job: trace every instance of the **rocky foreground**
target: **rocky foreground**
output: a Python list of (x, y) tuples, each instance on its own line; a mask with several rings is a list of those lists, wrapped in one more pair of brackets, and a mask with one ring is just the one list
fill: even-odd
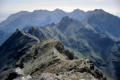
[[(0, 55), (2, 56), (0, 60), (1, 62), (2, 63), (0, 66), (0, 79), (3, 80), (106, 80), (106, 78), (93, 64), (89, 59), (80, 59), (73, 55), (75, 54), (71, 52), (70, 51), (65, 49), (62, 43), (58, 40), (53, 39), (49, 39), (42, 41), (40, 41), (35, 37), (27, 33), (17, 30), (0, 48)], [(3, 60), (4, 62), (3, 64), (2, 62)]]

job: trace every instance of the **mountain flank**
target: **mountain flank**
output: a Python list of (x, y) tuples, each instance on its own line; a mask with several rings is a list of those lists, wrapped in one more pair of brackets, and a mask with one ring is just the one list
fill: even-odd
[[(106, 78), (93, 64), (89, 59), (79, 59), (70, 51), (64, 48), (63, 44), (58, 40), (54, 39), (47, 39), (42, 41), (38, 41), (38, 38), (22, 31), (18, 29), (0, 48), (0, 52), (3, 52), (1, 53), (0, 54), (0, 61), (4, 61), (0, 68), (0, 79), (3, 80), (9, 80), (18, 79), (22, 80), (23, 77), (29, 80), (44, 80), (42, 79), (49, 80), (50, 77), (51, 79), (52, 80), (57, 79), (61, 80), (65, 79), (66, 80), (77, 80), (81, 79), (90, 80), (106, 80)], [(14, 51), (11, 49), (15, 49)]]

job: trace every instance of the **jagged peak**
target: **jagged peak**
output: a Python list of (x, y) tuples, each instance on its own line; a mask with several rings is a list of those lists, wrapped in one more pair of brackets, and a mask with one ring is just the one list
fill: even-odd
[(105, 12), (103, 9), (96, 9), (93, 11), (98, 11)]
[(14, 32), (12, 36), (19, 35), (21, 36), (19, 37), (25, 36), (35, 40), (39, 43), (39, 39), (36, 37), (30, 34), (25, 32), (18, 28), (17, 28), (15, 32)]
[(19, 28), (18, 27), (14, 33), (15, 34), (28, 35), (26, 33)]
[(68, 16), (64, 16), (66, 17), (63, 17), (59, 23), (60, 24), (64, 24), (62, 23), (69, 24), (69, 25), (73, 22), (80, 22), (77, 20), (73, 19)]
[(56, 8), (54, 11), (64, 12), (62, 9)]
[(102, 9), (95, 9), (94, 12), (99, 13), (107, 13)]
[(71, 12), (74, 13), (78, 13), (79, 12), (84, 13), (84, 11), (79, 9), (75, 9)]
[(22, 32), (20, 28), (17, 28), (16, 31), (16, 33), (21, 32)]
[(96, 9), (92, 11), (87, 11), (87, 13), (96, 14), (106, 14), (108, 12), (106, 12), (102, 9)]
[(66, 16), (62, 18), (58, 25), (58, 27), (62, 29), (63, 28), (68, 27), (66, 26), (71, 24), (70, 23), (74, 20), (72, 19), (67, 16)]
[(67, 16), (63, 17), (59, 23), (58, 22), (57, 26), (61, 31), (65, 31), (68, 27), (71, 27), (68, 25), (75, 24), (73, 25), (79, 24), (79, 21), (71, 18)]
[(27, 35), (19, 28), (17, 28), (15, 32), (14, 32), (12, 36), (17, 35), (21, 35), (22, 36), (23, 35)]

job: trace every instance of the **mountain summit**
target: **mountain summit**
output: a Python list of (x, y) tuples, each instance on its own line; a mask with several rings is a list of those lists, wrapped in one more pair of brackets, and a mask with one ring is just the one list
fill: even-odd
[[(9, 80), (18, 79), (22, 80), (22, 78), (33, 80), (40, 80), (44, 79), (48, 80), (51, 78), (52, 80), (57, 79), (61, 80), (65, 79), (70, 80), (76, 80), (83, 79), (87, 80), (92, 79), (96, 80), (98, 79), (102, 80), (106, 80), (106, 79), (102, 73), (96, 68), (90, 60), (86, 59), (78, 59), (73, 53), (68, 50), (64, 48), (63, 44), (58, 40), (52, 39), (48, 39), (41, 42), (40, 42), (35, 38), (31, 35), (27, 33), (22, 32), (21, 30), (17, 29), (15, 33), (0, 47), (0, 60), (2, 64), (0, 66), (0, 79), (3, 80)], [(44, 75), (46, 76), (41, 76)], [(5, 63), (2, 63), (3, 62)]]
[(62, 19), (63, 18), (66, 16), (67, 16), (75, 20), (77, 20), (84, 24), (85, 27), (88, 27), (101, 34), (105, 34), (109, 36), (114, 39), (118, 40), (120, 37), (119, 24), (120, 26), (120, 18), (109, 13), (101, 9), (96, 9), (92, 11), (89, 11), (85, 12), (79, 9), (75, 9), (74, 11), (70, 12), (64, 12), (63, 10), (57, 9), (53, 11), (43, 10), (36, 10), (32, 12), (22, 11), (19, 12), (10, 16), (4, 21), (0, 23), (0, 31), (4, 32), (4, 33), (3, 37), (0, 33), (0, 37), (2, 37), (1, 41), (0, 39), (0, 44), (6, 40), (10, 35), (7, 34), (12, 34), (17, 28), (21, 28), (22, 29), (26, 27), (34, 26), (43, 27), (50, 24), (54, 23), (55, 24), (59, 23)]
[[(10, 16), (4, 21), (0, 23), (0, 30), (6, 31), (9, 32), (13, 32), (18, 28), (23, 28), (27, 26), (44, 26), (48, 24), (54, 23), (58, 23), (63, 17), (68, 16), (75, 19), (82, 20), (85, 13), (83, 12), (85, 11), (79, 10), (78, 9), (73, 11), (73, 12), (68, 13), (63, 11), (64, 10), (56, 9), (54, 11), (42, 10), (36, 10), (32, 12), (22, 11), (19, 12), (15, 14), (13, 14)], [(10, 29), (9, 30), (9, 31), (6, 30)]]
[[(0, 68), (1, 68), (10, 62), (12, 63), (15, 63), (14, 60), (15, 57), (17, 59), (25, 53), (21, 52), (22, 51), (27, 49), (34, 44), (39, 43), (39, 40), (35, 37), (29, 34), (27, 34), (19, 29), (17, 29), (13, 35), (6, 41), (1, 45), (3, 46), (0, 46), (0, 57), (1, 55), (0, 61), (1, 65), (0, 63)], [(12, 62), (11, 61), (12, 59)]]
[[(93, 29), (89, 27), (91, 25), (86, 24), (83, 22), (69, 18), (70, 17), (64, 17), (59, 23), (52, 26), (50, 25), (45, 26), (47, 27), (39, 28), (39, 26), (36, 30), (34, 29), (31, 30), (31, 27), (29, 32), (29, 27), (27, 30), (28, 33), (37, 37), (41, 40), (42, 39), (40, 38), (43, 36), (46, 38), (42, 38), (44, 41), (44, 39), (53, 38), (60, 40), (65, 46), (67, 48), (72, 51), (74, 51), (75, 55), (79, 56), (80, 57), (90, 58), (98, 68), (102, 70), (106, 76), (111, 79), (112, 78), (114, 79), (118, 77), (113, 76), (117, 74), (113, 73), (114, 72), (117, 72), (117, 70), (109, 66), (111, 65), (115, 67), (116, 65), (110, 63), (109, 65), (109, 57), (114, 57), (110, 55), (112, 49), (116, 42), (115, 40), (114, 40), (109, 36), (105, 34), (100, 34)], [(119, 62), (117, 58), (116, 62)], [(39, 36), (37, 35), (41, 35), (42, 34), (42, 36)], [(112, 72), (113, 74), (111, 75)], [(111, 61), (112, 63), (112, 60)]]
[[(78, 78), (83, 79), (81, 78), (86, 79), (86, 77), (82, 78), (84, 77), (79, 76), (81, 75), (85, 76), (84, 72), (87, 74), (90, 79), (96, 79), (103, 80), (105, 79), (101, 72), (97, 70), (100, 69), (109, 80), (119, 80), (119, 74), (120, 64), (119, 66), (120, 60), (119, 61), (120, 52), (119, 48), (120, 40), (119, 42), (120, 34), (120, 26), (119, 28), (120, 22), (120, 18), (109, 13), (104, 11), (105, 10), (98, 9), (91, 11), (85, 12), (78, 9), (75, 10), (71, 12), (65, 12), (61, 10), (58, 9), (53, 11), (43, 10), (37, 10), (33, 12), (28, 12), (24, 11), (14, 14), (0, 24), (0, 39), (1, 37), (0, 42), (4, 42), (0, 47), (0, 79), (4, 79), (6, 78), (9, 80), (13, 74), (17, 76), (17, 78), (21, 78), (21, 76), (23, 76), (27, 75), (33, 79), (40, 78), (44, 76), (45, 74), (48, 77), (52, 76), (53, 79), (58, 75), (62, 76), (64, 80), (65, 76), (68, 78), (72, 79), (71, 76), (75, 75), (77, 76), (74, 80)], [(24, 71), (24, 75), (23, 74), (18, 76), (18, 74), (14, 71), (17, 70), (22, 70), (22, 74)], [(90, 60), (91, 61), (84, 59), (82, 58), (89, 58)], [(92, 69), (96, 66), (99, 69)], [(18, 28), (22, 28), (24, 30), (16, 29)], [(80, 61), (77, 57), (81, 58)], [(76, 71), (73, 74), (72, 71)], [(94, 63), (94, 67), (92, 66)], [(81, 68), (82, 66), (82, 70), (81, 72)], [(7, 37), (5, 36), (8, 35)], [(76, 66), (71, 66), (74, 65)], [(67, 74), (69, 75), (64, 75)]]

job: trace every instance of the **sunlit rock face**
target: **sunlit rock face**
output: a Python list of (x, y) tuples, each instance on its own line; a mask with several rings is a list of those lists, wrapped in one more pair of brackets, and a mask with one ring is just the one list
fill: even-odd
[[(59, 40), (53, 39), (50, 38), (45, 40), (41, 41), (36, 37), (20, 30), (17, 30), (1, 47), (0, 49), (3, 54), (4, 51), (4, 55), (2, 54), (1, 60), (4, 60), (5, 64), (1, 65), (0, 72), (0, 79), (3, 80), (40, 80), (44, 79), (49, 80), (50, 77), (51, 79), (52, 80), (58, 79), (63, 80), (63, 79), (70, 80), (76, 80), (83, 79), (87, 80), (92, 79), (106, 80), (106, 78), (94, 65), (89, 59), (80, 59), (74, 55), (74, 53), (66, 49), (62, 43)], [(16, 49), (15, 52), (10, 51), (12, 48)], [(13, 44), (11, 45), (5, 45), (7, 44)], [(15, 41), (12, 43), (10, 42)], [(8, 51), (9, 50), (9, 53)], [(5, 59), (6, 58), (8, 59)]]

